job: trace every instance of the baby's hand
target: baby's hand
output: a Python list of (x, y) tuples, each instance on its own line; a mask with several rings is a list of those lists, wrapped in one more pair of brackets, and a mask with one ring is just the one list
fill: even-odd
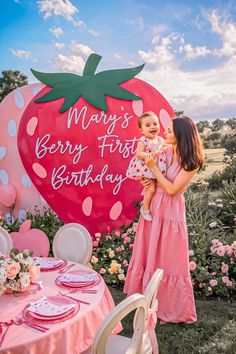
[(160, 152), (158, 151), (156, 152), (152, 152), (151, 155), (154, 160), (157, 160), (158, 156), (159, 158)]

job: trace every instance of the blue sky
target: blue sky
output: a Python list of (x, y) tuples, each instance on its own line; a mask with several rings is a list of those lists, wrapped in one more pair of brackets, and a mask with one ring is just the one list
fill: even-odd
[(181, 0), (177, 1), (145, 0), (99, 0), (95, 1), (83, 0), (0, 0), (0, 71), (10, 69), (19, 70), (28, 76), (30, 83), (37, 80), (30, 74), (30, 68), (47, 72), (73, 72), (81, 74), (87, 57), (92, 52), (101, 54), (103, 58), (97, 70), (130, 67), (145, 63), (145, 68), (139, 76), (159, 90), (176, 110), (184, 110), (185, 114), (197, 119), (231, 118), (236, 116), (236, 2), (224, 0)]

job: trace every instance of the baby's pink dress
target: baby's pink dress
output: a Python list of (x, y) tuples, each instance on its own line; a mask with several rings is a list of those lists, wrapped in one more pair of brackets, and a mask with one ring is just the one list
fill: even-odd
[[(197, 320), (192, 283), (189, 269), (188, 238), (185, 210), (185, 202), (183, 192), (173, 196), (168, 195), (161, 187), (157, 187), (157, 189), (151, 203), (151, 211), (153, 218), (152, 222), (145, 221), (143, 217), (140, 216), (135, 239), (132, 257), (129, 266), (124, 288), (124, 292), (130, 295), (134, 293), (143, 293), (156, 268), (164, 269), (164, 276), (160, 284), (157, 298), (159, 303), (158, 307), (157, 316), (163, 321), (175, 323), (179, 322), (192, 323)], [(174, 180), (181, 168), (178, 161), (172, 162), (172, 157), (173, 151), (170, 147), (166, 152), (167, 160), (167, 171), (166, 176), (170, 181)]]
[[(159, 152), (160, 154), (157, 160), (157, 165), (164, 176), (166, 173), (166, 155), (164, 151), (162, 149), (164, 141), (161, 137), (158, 137), (157, 142), (158, 143), (154, 143), (151, 139), (149, 139), (143, 135), (139, 140), (143, 142), (145, 144), (144, 151), (144, 152), (148, 153), (155, 152)], [(128, 167), (126, 174), (127, 177), (132, 179), (139, 180), (143, 177), (145, 177), (155, 179), (155, 177), (151, 171), (146, 165), (144, 161), (140, 159), (135, 155), (134, 155), (131, 160)]]

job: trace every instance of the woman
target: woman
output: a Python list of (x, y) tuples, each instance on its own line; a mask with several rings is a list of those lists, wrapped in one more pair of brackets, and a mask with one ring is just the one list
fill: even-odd
[[(170, 322), (175, 323), (179, 322), (192, 323), (197, 320), (192, 284), (189, 269), (188, 240), (187, 228), (185, 212), (185, 202), (183, 194), (194, 175), (201, 167), (204, 161), (201, 142), (194, 122), (189, 117), (179, 117), (171, 121), (167, 132), (165, 142), (171, 146), (166, 149), (167, 165), (167, 172), (165, 177), (158, 168), (155, 162), (151, 156), (147, 157), (145, 161), (147, 165), (156, 177), (157, 183), (157, 189), (152, 201), (151, 210), (153, 217), (153, 222), (146, 222), (141, 215), (138, 225), (132, 257), (129, 266), (125, 284), (124, 291), (129, 295), (138, 292), (143, 293), (150, 279), (157, 268), (164, 269), (164, 276), (161, 282), (158, 294), (158, 300), (159, 304), (157, 314), (159, 319), (163, 322)], [(143, 183), (146, 189), (151, 182), (145, 180)]]

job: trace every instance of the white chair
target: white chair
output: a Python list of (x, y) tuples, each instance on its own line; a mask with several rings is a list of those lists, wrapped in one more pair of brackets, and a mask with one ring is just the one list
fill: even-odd
[[(145, 333), (146, 305), (146, 301), (144, 296), (140, 294), (134, 294), (119, 303), (110, 313), (101, 324), (96, 334), (92, 347), (82, 354), (151, 354), (152, 350), (150, 341), (148, 337)], [(136, 310), (135, 317), (136, 319), (132, 338), (125, 337), (120, 335), (111, 334), (112, 330), (119, 324), (121, 320), (134, 310)]]
[(157, 269), (154, 273), (147, 286), (144, 293), (147, 305), (147, 310), (146, 329), (147, 331), (152, 344), (152, 350), (153, 354), (158, 354), (158, 344), (156, 336), (155, 329), (157, 321), (157, 310), (158, 304), (157, 295), (160, 283), (163, 276), (163, 270), (161, 269)]
[(61, 227), (57, 232), (53, 240), (53, 252), (54, 256), (61, 259), (65, 259), (79, 263), (87, 265), (91, 257), (92, 253), (92, 240), (90, 235), (87, 229), (81, 225), (76, 223), (68, 223)]
[(13, 247), (12, 239), (11, 238), (9, 234), (4, 228), (0, 227), (0, 254), (1, 252), (4, 256), (5, 255), (9, 254), (9, 252)]

